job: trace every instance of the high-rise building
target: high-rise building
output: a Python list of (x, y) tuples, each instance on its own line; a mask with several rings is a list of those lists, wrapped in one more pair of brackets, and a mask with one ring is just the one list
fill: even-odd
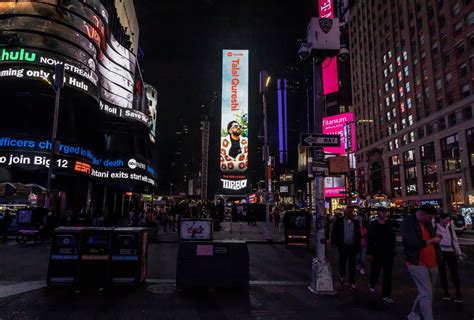
[(474, 2), (467, 0), (391, 0), (387, 1), (371, 0), (367, 1), (353, 1), (350, 10), (351, 16), (349, 26), (353, 104), (356, 118), (357, 164), (358, 191), (364, 196), (388, 197), (395, 205), (409, 207), (429, 202), (451, 211), (458, 210), (460, 205), (474, 204), (474, 123), (473, 119), (474, 97), (473, 93), (474, 43)]
[[(2, 115), (0, 119), (0, 203), (41, 206), (44, 198), (49, 164), (54, 165), (51, 198), (54, 206), (61, 214), (70, 211), (77, 213), (82, 209), (91, 209), (109, 218), (123, 214), (141, 205), (141, 193), (151, 193), (156, 187), (156, 170), (153, 164), (153, 135), (156, 113), (156, 103), (147, 102), (137, 52), (139, 31), (132, 0), (123, 1), (104, 0), (100, 1), (65, 1), (49, 2), (27, 1), (1, 1), (0, 16), (2, 23), (0, 30), (0, 95), (2, 99)], [(57, 141), (51, 141), (55, 100), (54, 74), (56, 64), (64, 64), (64, 86), (60, 91)]]

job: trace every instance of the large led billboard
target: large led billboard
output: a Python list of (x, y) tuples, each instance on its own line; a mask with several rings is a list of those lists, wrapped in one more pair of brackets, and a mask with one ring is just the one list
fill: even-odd
[(248, 151), (249, 153), (248, 142), (249, 135), (248, 130), (248, 106), (249, 50), (223, 50), (222, 71), (222, 102), (221, 109), (222, 113), (221, 124), (220, 151), (220, 178), (222, 191), (226, 193), (242, 193), (246, 191), (247, 187)]
[[(133, 53), (122, 46), (115, 40), (108, 27), (108, 18), (106, 10), (98, 0), (90, 0), (81, 2), (40, 2), (34, 1), (14, 2), (0, 2), (0, 13), (2, 17), (2, 26), (0, 47), (0, 73), (2, 78), (38, 80), (44, 79), (51, 81), (54, 65), (60, 63), (64, 64), (67, 78), (65, 85), (89, 95), (98, 101), (99, 109), (109, 114), (141, 122), (151, 127), (153, 123), (146, 113), (146, 109), (141, 76), (137, 66), (137, 60)], [(50, 77), (43, 77), (49, 73)]]
[[(354, 124), (354, 114), (350, 112), (347, 113), (339, 114), (332, 116), (323, 118), (323, 123), (322, 128), (323, 134), (336, 134), (340, 135), (341, 139), (341, 145), (337, 147), (324, 147), (324, 152), (334, 154), (346, 154), (346, 141), (351, 143), (351, 148), (347, 148), (352, 152), (356, 152), (355, 130), (350, 130), (350, 134), (346, 136), (347, 128), (345, 131), (346, 124)], [(351, 125), (350, 128), (354, 128)]]

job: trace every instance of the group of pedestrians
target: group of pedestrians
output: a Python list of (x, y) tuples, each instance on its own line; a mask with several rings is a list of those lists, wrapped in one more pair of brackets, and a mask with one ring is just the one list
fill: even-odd
[[(465, 254), (461, 251), (456, 234), (450, 226), (450, 215), (438, 212), (431, 204), (424, 204), (415, 213), (406, 217), (403, 221), (400, 228), (404, 252), (405, 263), (412, 278), (418, 290), (418, 294), (408, 317), (409, 320), (421, 319), (428, 320), (433, 319), (432, 305), (433, 301), (433, 289), (439, 275), (444, 292), (443, 299), (461, 303), (463, 301), (457, 267), (457, 260), (466, 258)], [(377, 217), (366, 226), (365, 220), (359, 216), (354, 217), (354, 209), (348, 205), (344, 212), (344, 216), (336, 220), (332, 228), (331, 243), (337, 246), (339, 255), (339, 273), (341, 285), (348, 285), (352, 290), (356, 290), (356, 273), (357, 269), (362, 275), (366, 273), (365, 259), (370, 263), (370, 272), (368, 284), (370, 293), (374, 292), (381, 273), (383, 273), (382, 290), (382, 299), (385, 303), (392, 304), (396, 302), (392, 299), (392, 274), (396, 249), (396, 236), (392, 225), (388, 217), (388, 209), (381, 207), (377, 209)], [(453, 300), (448, 292), (447, 269), (450, 271), (456, 292)]]

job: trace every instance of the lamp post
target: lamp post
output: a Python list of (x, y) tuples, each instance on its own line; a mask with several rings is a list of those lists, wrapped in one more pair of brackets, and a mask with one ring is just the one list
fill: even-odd
[(54, 160), (54, 156), (59, 153), (59, 141), (56, 141), (57, 137), (58, 118), (59, 114), (60, 93), (61, 89), (64, 85), (64, 64), (56, 64), (55, 67), (54, 83), (52, 84), (46, 79), (45, 79), (51, 86), (55, 92), (55, 106), (54, 111), (52, 132), (51, 139), (52, 149), (50, 155), (50, 159), (48, 169), (47, 182), (45, 202), (45, 208), (49, 209), (51, 204), (51, 187), (53, 174)]
[(261, 71), (259, 75), (260, 84), (259, 91), (262, 95), (263, 111), (264, 140), (263, 153), (264, 171), (265, 177), (265, 214), (266, 220), (264, 236), (267, 241), (271, 241), (273, 237), (272, 236), (272, 226), (269, 219), (270, 213), (270, 204), (271, 182), (271, 160), (269, 154), (268, 132), (267, 125), (267, 119), (266, 92), (270, 83), (271, 79), (270, 75), (265, 71)]
[[(339, 22), (337, 18), (332, 19), (312, 17), (308, 26), (307, 43), (303, 43), (298, 52), (301, 59), (306, 59), (311, 56), (313, 59), (313, 102), (314, 116), (313, 118), (315, 134), (322, 134), (322, 125), (323, 111), (319, 104), (319, 75), (321, 67), (321, 62), (324, 58), (337, 55), (341, 49), (340, 42), (340, 37)], [(316, 212), (315, 216), (316, 252), (316, 257), (312, 260), (311, 278), (311, 282), (308, 288), (311, 292), (320, 295), (332, 295), (336, 293), (334, 289), (331, 266), (325, 257), (325, 247), (326, 243), (325, 234), (325, 216), (324, 193), (324, 184), (322, 171), (315, 171), (315, 206)], [(322, 147), (318, 147), (315, 151), (314, 157), (317, 162), (321, 162), (325, 159)]]

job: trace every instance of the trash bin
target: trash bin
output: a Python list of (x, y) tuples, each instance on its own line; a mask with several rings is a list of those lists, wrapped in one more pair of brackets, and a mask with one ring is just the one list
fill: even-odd
[(112, 233), (110, 269), (111, 283), (114, 285), (137, 285), (143, 282), (146, 278), (147, 259), (148, 237), (148, 232), (146, 228), (115, 228)]
[(79, 285), (85, 285), (104, 286), (109, 282), (110, 272), (110, 266), (109, 262), (110, 254), (110, 247), (112, 228), (95, 228), (89, 227), (87, 228), (83, 228), (81, 233), (80, 252), (79, 275)]
[(233, 288), (248, 289), (249, 283), (249, 257), (247, 243), (244, 241), (216, 241), (208, 242), (204, 241), (184, 242), (180, 242), (178, 253), (176, 276), (176, 286), (178, 290), (197, 288)]
[(77, 284), (78, 280), (79, 255), (80, 249), (80, 242), (81, 232), (83, 228), (79, 227), (61, 227), (54, 230), (51, 245), (50, 256), (47, 275), (47, 282), (48, 286), (55, 285), (73, 285)]

